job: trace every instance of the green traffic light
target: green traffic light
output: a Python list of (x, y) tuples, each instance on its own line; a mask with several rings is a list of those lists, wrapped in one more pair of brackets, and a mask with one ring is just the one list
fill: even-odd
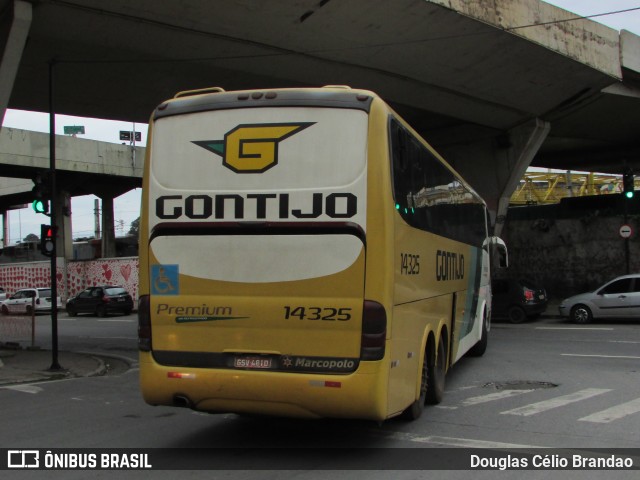
[(46, 214), (48, 211), (48, 203), (47, 201), (39, 200), (34, 200), (32, 204), (32, 206), (33, 210), (37, 213), (41, 213)]
[(625, 193), (626, 197), (626, 198), (630, 199), (634, 197), (634, 191), (628, 191)]

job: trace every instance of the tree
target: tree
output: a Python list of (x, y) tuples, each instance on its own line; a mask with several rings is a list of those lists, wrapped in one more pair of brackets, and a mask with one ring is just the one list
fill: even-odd
[(25, 242), (39, 242), (40, 239), (39, 238), (36, 234), (32, 233), (30, 233), (22, 240)]
[(133, 236), (137, 236), (139, 235), (139, 231), (140, 217), (138, 217), (138, 218), (131, 222), (131, 226), (128, 235)]

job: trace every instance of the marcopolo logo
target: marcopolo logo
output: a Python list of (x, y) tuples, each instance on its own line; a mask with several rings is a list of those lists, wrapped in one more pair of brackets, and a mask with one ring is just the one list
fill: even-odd
[(193, 143), (222, 157), (224, 166), (237, 173), (262, 173), (278, 164), (278, 146), (280, 142), (305, 129), (315, 123), (275, 123), (273, 124), (247, 124), (239, 125), (225, 134), (223, 140), (215, 140), (193, 141)]

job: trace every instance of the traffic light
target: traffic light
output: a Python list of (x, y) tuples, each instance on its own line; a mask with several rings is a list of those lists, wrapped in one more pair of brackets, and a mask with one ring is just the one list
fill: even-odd
[(33, 210), (37, 213), (42, 213), (48, 216), (49, 208), (50, 186), (49, 176), (47, 174), (39, 173), (33, 179), (34, 186), (32, 191), (34, 198), (32, 205)]
[(32, 206), (33, 210), (37, 213), (42, 213), (46, 215), (48, 215), (49, 206), (49, 202), (46, 200), (39, 200), (37, 199), (32, 202)]
[(633, 173), (629, 168), (623, 175), (623, 191), (626, 198), (630, 199), (634, 197), (634, 177)]
[(55, 254), (55, 239), (57, 231), (57, 227), (49, 225), (41, 224), (40, 250), (43, 255), (50, 257)]

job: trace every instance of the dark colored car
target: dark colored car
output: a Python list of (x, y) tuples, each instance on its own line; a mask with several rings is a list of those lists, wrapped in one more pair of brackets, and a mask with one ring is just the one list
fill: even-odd
[(90, 313), (98, 316), (103, 317), (110, 313), (122, 313), (126, 315), (130, 314), (133, 309), (133, 300), (130, 294), (122, 287), (108, 285), (106, 286), (96, 286), (88, 288), (67, 301), (66, 310), (69, 316), (75, 316), (79, 313)]
[(512, 323), (521, 323), (528, 319), (535, 318), (544, 312), (546, 309), (548, 301), (547, 295), (545, 290), (537, 286), (531, 281), (523, 279), (494, 279), (492, 282), (492, 318), (506, 318)]

